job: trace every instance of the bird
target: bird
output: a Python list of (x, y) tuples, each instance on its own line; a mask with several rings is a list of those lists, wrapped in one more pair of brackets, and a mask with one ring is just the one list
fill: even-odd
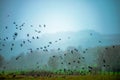
[(101, 41), (97, 41), (100, 43), (101, 43)]
[(25, 41), (22, 42), (25, 44)]
[(90, 33), (90, 37), (91, 36), (94, 34)]
[(103, 61), (104, 64), (106, 62), (104, 58)]
[(72, 63), (69, 62), (68, 64), (70, 65)]
[(18, 29), (18, 27), (15, 28)]
[(82, 69), (85, 69), (83, 66)]
[(80, 61), (77, 61), (77, 63), (80, 63)]
[(49, 44), (52, 44), (52, 42), (49, 42)]
[(15, 38), (12, 39), (15, 40)]
[(5, 41), (6, 41), (6, 39), (2, 39)]
[(27, 49), (30, 50), (31, 53), (33, 53), (33, 52), (32, 48)]
[(12, 46), (14, 46), (14, 43), (12, 43)]
[(50, 45), (47, 45), (48, 48)]
[(84, 50), (83, 53), (86, 53)]
[(53, 57), (55, 58), (55, 54)]
[(57, 49), (60, 50), (60, 48)]
[(3, 50), (1, 49), (0, 49), (1, 52)]
[(78, 49), (75, 48), (74, 50), (77, 52), (78, 52)]
[(84, 59), (84, 57), (81, 58)]
[(41, 31), (38, 31), (38, 33), (41, 33)]
[(15, 31), (14, 36), (17, 36), (19, 34), (16, 32)]
[(104, 67), (106, 66), (104, 65), (103, 65)]
[(41, 25), (38, 26), (41, 27)]
[(18, 35), (18, 33), (16, 31), (13, 36), (13, 40), (15, 40)]
[(5, 28), (7, 29), (9, 27), (6, 26)]
[(71, 50), (72, 55), (73, 54), (73, 50)]
[(12, 77), (13, 78), (17, 77), (16, 76), (15, 73)]
[(114, 44), (112, 47), (115, 48)]
[(22, 28), (18, 29), (21, 30), (22, 30)]
[(10, 17), (9, 13), (7, 16), (8, 17)]
[(90, 66), (87, 67), (90, 69), (92, 69), (92, 67)]
[(43, 49), (41, 46), (40, 49)]
[(49, 50), (45, 49), (46, 52), (49, 52), (47, 51)]
[(24, 23), (20, 26), (24, 26), (25, 23)]
[(41, 33), (41, 31), (35, 30), (35, 32), (40, 33)]
[(57, 42), (57, 41), (58, 40), (54, 41)]
[(36, 62), (36, 64), (39, 64), (39, 62)]
[(13, 50), (12, 46), (11, 49), (10, 47), (11, 51)]
[(88, 50), (87, 48), (86, 51)]
[(63, 62), (60, 63), (63, 64)]
[(36, 38), (39, 39), (38, 35)]
[(66, 54), (63, 55), (66, 56)]
[(28, 39), (27, 41), (30, 43), (32, 42)]
[(70, 37), (67, 38), (70, 39)]
[(8, 39), (8, 37), (5, 38)]
[(47, 48), (45, 45), (44, 48)]
[(17, 56), (16, 59), (17, 60), (21, 57), (19, 56)]
[(2, 44), (2, 46), (5, 46), (5, 44)]
[(27, 34), (27, 37), (29, 37), (29, 34)]
[(45, 23), (43, 26), (46, 27)]
[(61, 38), (58, 39), (61, 40)]
[(33, 35), (32, 39), (35, 39)]
[(75, 59), (73, 62), (75, 63)]
[(37, 30), (34, 31), (37, 32)]
[(36, 48), (36, 50), (39, 50), (39, 48)]
[(24, 44), (20, 44), (21, 48), (23, 45)]
[(13, 22), (13, 24), (16, 24), (16, 22)]
[(108, 48), (104, 48), (107, 50), (108, 50)]

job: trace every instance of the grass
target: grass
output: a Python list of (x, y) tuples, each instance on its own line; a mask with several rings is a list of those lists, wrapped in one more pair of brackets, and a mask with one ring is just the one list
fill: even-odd
[(115, 74), (111, 73), (106, 73), (102, 74), (104, 73), (100, 74), (102, 73), (96, 74), (88, 74), (84, 75), (76, 74), (68, 74), (70, 75), (66, 74), (57, 74), (49, 72), (43, 72), (45, 71), (41, 72), (29, 72), (22, 74), (20, 74), (16, 73), (18, 74), (13, 73), (7, 74), (1, 74), (0, 76), (0, 80), (120, 80), (120, 74), (118, 73), (113, 73)]

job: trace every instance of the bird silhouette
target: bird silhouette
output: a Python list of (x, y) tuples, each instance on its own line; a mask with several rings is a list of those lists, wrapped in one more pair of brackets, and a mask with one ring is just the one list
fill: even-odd
[(52, 44), (52, 42), (49, 42), (49, 44)]
[(38, 26), (41, 27), (41, 25)]
[(35, 39), (34, 35), (32, 38), (33, 39)]
[(25, 44), (25, 41), (22, 42)]
[(8, 40), (8, 37), (5, 38)]
[(29, 25), (32, 27), (33, 27), (33, 25)]
[(16, 22), (13, 22), (13, 24), (16, 24)]
[(61, 38), (58, 39), (61, 40)]
[(43, 26), (46, 27), (45, 23)]
[(27, 37), (29, 37), (29, 34), (27, 34)]
[(22, 56), (17, 56), (16, 59), (17, 60)]
[(23, 47), (23, 44), (20, 44), (21, 47)]
[(10, 47), (11, 51), (13, 50), (12, 46), (11, 49)]
[(38, 35), (36, 38), (39, 39)]
[(90, 37), (91, 36), (94, 34), (90, 33)]
[(8, 26), (6, 26), (5, 29), (8, 29)]
[(12, 43), (12, 46), (14, 46), (14, 43)]

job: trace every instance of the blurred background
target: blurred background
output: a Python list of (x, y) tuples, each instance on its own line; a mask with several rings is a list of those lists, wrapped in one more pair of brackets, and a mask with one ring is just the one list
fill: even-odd
[[(120, 70), (119, 66), (120, 66), (117, 62), (120, 58), (120, 4), (120, 0), (0, 0), (0, 71), (4, 70), (6, 71), (13, 70), (11, 71), (18, 70), (33, 70), (31, 69), (39, 70), (43, 69), (50, 70), (57, 69), (55, 70), (62, 69), (76, 69), (78, 70), (84, 67), (88, 70), (87, 66), (99, 67), (101, 70), (105, 70), (103, 67), (107, 67), (103, 64), (110, 66), (105, 69), (109, 71), (113, 70), (118, 71)], [(107, 57), (109, 52), (111, 53), (109, 57)], [(111, 62), (113, 58), (117, 59)], [(82, 58), (78, 61), (75, 61), (80, 58)]]

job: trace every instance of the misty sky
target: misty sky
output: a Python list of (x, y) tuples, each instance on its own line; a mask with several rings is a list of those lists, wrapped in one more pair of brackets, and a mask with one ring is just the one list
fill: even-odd
[[(104, 34), (120, 33), (119, 31), (120, 29), (120, 1), (118, 0), (0, 0), (0, 30), (1, 34), (4, 30), (5, 25), (6, 26), (11, 27), (11, 28), (10, 32), (12, 30), (14, 31), (12, 23), (15, 21), (20, 24), (24, 22), (26, 23), (26, 26), (32, 25), (36, 26), (40, 24), (45, 24), (48, 26), (46, 30), (44, 31), (47, 33), (51, 33), (62, 32), (71, 31), (88, 30), (94, 30), (97, 32)], [(25, 29), (28, 30), (30, 29)], [(26, 32), (25, 30), (24, 32)]]

